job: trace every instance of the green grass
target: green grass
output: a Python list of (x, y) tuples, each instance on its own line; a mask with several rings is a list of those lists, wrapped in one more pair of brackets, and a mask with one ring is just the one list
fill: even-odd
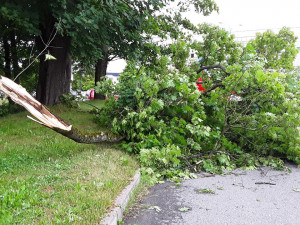
[[(98, 223), (121, 190), (128, 184), (138, 165), (135, 159), (107, 144), (78, 144), (26, 118), (26, 113), (24, 112), (0, 118), (0, 224), (94, 224)], [(54, 114), (58, 115), (73, 125), (85, 130), (95, 131), (99, 129), (93, 121), (93, 115), (61, 106), (50, 109)]]

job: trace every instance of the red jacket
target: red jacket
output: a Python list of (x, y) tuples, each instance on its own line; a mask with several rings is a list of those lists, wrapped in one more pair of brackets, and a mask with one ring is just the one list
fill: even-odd
[(198, 87), (198, 90), (204, 92), (205, 90), (206, 89), (202, 86), (203, 80), (202, 82), (202, 78), (199, 78), (196, 83)]

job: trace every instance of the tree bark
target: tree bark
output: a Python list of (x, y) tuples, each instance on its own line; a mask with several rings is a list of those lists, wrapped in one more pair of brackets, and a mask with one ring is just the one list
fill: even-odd
[(11, 63), (10, 50), (10, 46), (8, 42), (8, 40), (4, 35), (3, 40), (4, 56), (5, 64), (4, 68), (4, 72), (6, 77), (11, 78)]
[(58, 117), (53, 114), (39, 102), (35, 99), (22, 87), (6, 77), (0, 76), (0, 91), (2, 91), (12, 99), (16, 103), (24, 107), (35, 119), (28, 117), (34, 121), (55, 131), (76, 142), (81, 143), (88, 143), (113, 142), (117, 142), (123, 139), (123, 137), (107, 132), (90, 133), (84, 132), (74, 127)]
[(199, 70), (197, 71), (197, 75), (198, 74), (203, 71), (206, 70), (219, 68), (220, 69), (224, 72), (225, 72), (225, 74), (229, 76), (230, 74), (232, 74), (227, 72), (225, 67), (221, 64), (220, 63), (218, 64), (206, 66), (201, 66)]
[[(109, 61), (108, 56), (108, 47), (106, 46), (102, 46), (103, 58), (99, 59), (98, 60), (95, 67), (95, 87), (97, 84), (97, 82), (101, 82), (101, 78), (105, 76), (107, 71), (108, 61)], [(105, 96), (99, 93), (95, 93), (95, 99), (105, 99)]]
[[(14, 31), (12, 31), (10, 35), (11, 47), (11, 52), (12, 66), (13, 78), (16, 78), (17, 75), (19, 71), (18, 59), (17, 50), (16, 35)], [(16, 83), (20, 84), (19, 83), (19, 78), (17, 78), (16, 81)]]
[[(58, 103), (61, 95), (70, 92), (71, 70), (71, 66), (72, 58), (71, 60), (70, 50), (71, 38), (57, 34), (56, 35), (44, 54), (41, 55), (39, 59), (40, 60), (39, 71), (39, 77), (37, 89), (37, 98), (42, 104), (47, 105), (53, 105)], [(55, 29), (53, 21), (52, 26), (46, 27), (39, 26), (42, 33), (42, 35), (36, 38), (37, 47), (40, 51), (44, 50), (45, 46), (45, 41), (49, 40), (53, 37)], [(50, 54), (56, 58), (55, 60), (45, 60), (45, 53)]]
[[(9, 77), (7, 78), (12, 78), (11, 63), (11, 47), (8, 41), (8, 39), (4, 34), (3, 40), (4, 56), (5, 63), (4, 70), (5, 76)], [(9, 105), (14, 104), (14, 103), (9, 97), (8, 101), (9, 99)]]

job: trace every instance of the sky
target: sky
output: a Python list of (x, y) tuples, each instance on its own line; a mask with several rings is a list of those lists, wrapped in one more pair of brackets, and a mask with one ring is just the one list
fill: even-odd
[[(205, 16), (194, 13), (189, 13), (187, 17), (194, 23), (199, 23), (208, 22), (219, 26), (225, 28), (236, 36), (238, 40), (245, 41), (249, 40), (251, 36), (254, 37), (257, 32), (263, 32), (270, 29), (277, 33), (284, 26), (290, 27), (294, 32), (296, 36), (300, 37), (300, 0), (227, 0), (215, 0), (215, 1), (219, 7), (219, 13), (214, 12), (209, 16)], [(297, 46), (300, 47), (300, 40), (297, 41)]]
[[(215, 1), (219, 7), (219, 13), (215, 12), (209, 16), (205, 16), (190, 12), (184, 16), (186, 17), (196, 24), (205, 22), (220, 26), (231, 32), (236, 36), (236, 40), (245, 43), (254, 38), (257, 32), (263, 32), (269, 29), (276, 33), (284, 26), (292, 28), (291, 29), (299, 39), (296, 43), (296, 47), (300, 47), (300, 0), (226, 0), (215, 0)], [(108, 72), (118, 72), (122, 71), (126, 64), (125, 61), (119, 60), (110, 63), (108, 66)], [(296, 65), (300, 65), (300, 54), (298, 54), (297, 61)]]

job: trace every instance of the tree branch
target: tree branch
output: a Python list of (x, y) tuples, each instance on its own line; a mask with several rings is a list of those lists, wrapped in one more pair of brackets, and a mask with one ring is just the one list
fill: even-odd
[[(18, 73), (14, 80), (15, 81), (17, 80), (19, 76), (31, 66), (40, 56), (40, 55), (44, 54), (44, 53), (54, 39), (57, 33), (57, 30), (55, 30), (55, 32), (53, 36), (51, 37), (50, 35), (50, 38), (48, 42), (46, 43), (45, 44), (42, 38), (43, 37), (40, 37), (45, 46), (43, 50), (30, 62), (29, 60), (29, 63), (22, 71)], [(54, 31), (52, 31), (51, 36), (53, 32)]]
[(74, 127), (66, 122), (60, 118), (51, 113), (47, 108), (35, 99), (21, 86), (17, 84), (13, 81), (5, 77), (0, 76), (0, 91), (4, 92), (8, 96), (16, 103), (24, 107), (34, 118), (27, 116), (32, 120), (61, 134), (79, 143), (89, 143), (112, 142), (117, 142), (125, 138), (108, 132), (90, 133), (86, 133)]
[(225, 85), (221, 84), (217, 84), (215, 85), (211, 88), (204, 91), (204, 95), (206, 96), (208, 92), (210, 92), (214, 90), (219, 87), (221, 88), (225, 88)]
[(201, 66), (199, 70), (197, 71), (197, 75), (198, 74), (203, 71), (206, 70), (212, 69), (216, 69), (218, 68), (222, 70), (224, 72), (225, 72), (226, 75), (228, 75), (232, 74), (227, 72), (225, 67), (221, 64), (220, 63), (218, 64), (206, 66)]

